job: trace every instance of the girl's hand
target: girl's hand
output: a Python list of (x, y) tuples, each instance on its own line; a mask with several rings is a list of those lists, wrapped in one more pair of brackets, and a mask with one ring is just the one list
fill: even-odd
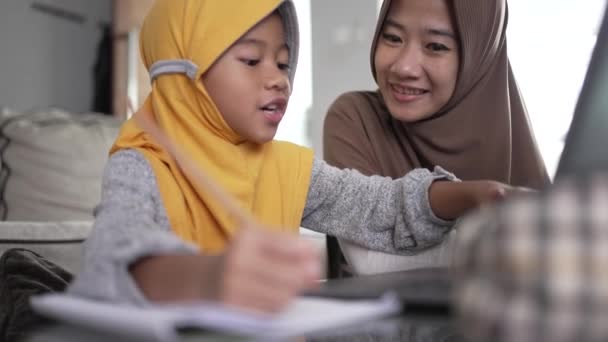
[(228, 305), (265, 312), (276, 312), (283, 308), (300, 292), (315, 285), (320, 277), (320, 258), (312, 245), (296, 236), (283, 233), (277, 233), (262, 229), (247, 227), (240, 232), (234, 239), (223, 257), (223, 264), (221, 268), (219, 300)]
[(521, 187), (515, 187), (502, 183), (494, 181), (481, 180), (477, 181), (449, 182), (450, 181), (436, 181), (429, 187), (429, 201), (432, 211), (439, 217), (448, 220), (456, 219), (460, 217), (470, 210), (486, 204), (502, 200), (507, 197), (519, 194), (531, 193), (535, 190)]
[(281, 310), (301, 291), (315, 285), (320, 277), (320, 258), (312, 245), (296, 236), (249, 227), (242, 230), (230, 243), (226, 251), (219, 255), (190, 254), (180, 255), (161, 255), (145, 257), (132, 264), (129, 269), (137, 285), (149, 300), (159, 302), (187, 302), (205, 300), (216, 301), (245, 310), (270, 313)]
[(462, 182), (464, 186), (468, 188), (474, 206), (477, 207), (489, 203), (499, 201), (511, 196), (534, 193), (535, 190), (523, 187), (515, 187), (502, 183), (494, 181), (468, 181), (466, 182)]

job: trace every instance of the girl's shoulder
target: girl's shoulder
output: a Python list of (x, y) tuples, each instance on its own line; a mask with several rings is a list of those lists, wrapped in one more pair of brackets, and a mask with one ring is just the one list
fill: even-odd
[(126, 149), (120, 150), (114, 153), (109, 157), (106, 168), (120, 168), (118, 169), (126, 168), (130, 169), (147, 168), (151, 168), (145, 157), (142, 153), (134, 149)]
[(140, 152), (134, 149), (125, 149), (113, 153), (109, 158), (104, 171), (104, 178), (106, 182), (112, 180), (136, 180), (146, 182), (154, 181), (154, 174), (151, 166), (145, 156)]

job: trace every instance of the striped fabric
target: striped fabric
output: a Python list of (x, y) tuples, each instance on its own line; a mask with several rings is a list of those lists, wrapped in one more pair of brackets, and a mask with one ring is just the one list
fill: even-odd
[(465, 230), (461, 231), (456, 260), (458, 279), (456, 303), (458, 321), (463, 333), (472, 341), (536, 341), (608, 341), (608, 176), (595, 176), (583, 181), (566, 181), (554, 186), (550, 191), (535, 197), (515, 199), (496, 208), (487, 208), (469, 218)]

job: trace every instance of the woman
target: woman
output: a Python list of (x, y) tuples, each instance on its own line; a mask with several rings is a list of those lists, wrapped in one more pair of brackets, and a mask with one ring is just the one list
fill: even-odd
[[(506, 29), (508, 16), (506, 0), (384, 0), (371, 50), (371, 70), (379, 87), (378, 91), (349, 92), (340, 96), (329, 109), (324, 125), (324, 157), (330, 164), (343, 168), (354, 168), (367, 175), (375, 174), (395, 178), (415, 168), (432, 168), (436, 165), (446, 168), (463, 180), (488, 179), (513, 185), (539, 189), (550, 182), (531, 129), (525, 107), (507, 57)], [(330, 251), (337, 248), (335, 242), (330, 242)], [(336, 275), (335, 265), (330, 265), (330, 271)]]

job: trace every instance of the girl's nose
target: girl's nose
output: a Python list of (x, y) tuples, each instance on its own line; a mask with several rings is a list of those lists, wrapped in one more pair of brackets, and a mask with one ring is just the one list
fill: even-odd
[(276, 71), (272, 71), (270, 76), (266, 79), (265, 88), (270, 90), (274, 89), (280, 91), (290, 90), (290, 83), (289, 79), (285, 73), (277, 69)]

